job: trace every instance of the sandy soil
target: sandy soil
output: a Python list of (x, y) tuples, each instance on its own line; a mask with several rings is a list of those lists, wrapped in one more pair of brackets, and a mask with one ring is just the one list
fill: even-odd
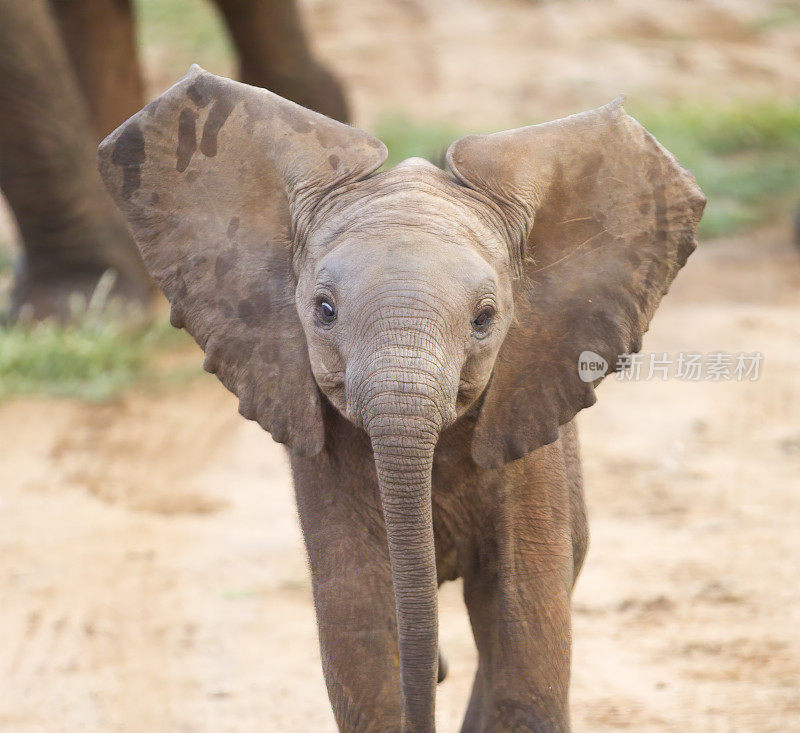
[[(0, 406), (0, 729), (13, 731), (323, 731), (334, 729), (321, 675), (308, 579), (285, 457), (268, 436), (236, 415), (234, 399), (208, 376), (160, 395), (141, 392), (104, 406), (20, 398)], [(757, 382), (608, 381), (599, 389), (600, 402), (580, 418), (592, 533), (590, 553), (574, 597), (573, 717), (576, 731), (800, 731), (800, 540), (800, 376), (800, 260), (786, 228), (779, 228), (740, 238), (703, 243), (667, 297), (644, 344), (646, 352), (763, 352), (762, 376)], [(318, 45), (352, 87), (359, 121), (366, 125), (393, 108), (420, 119), (451, 119), (463, 125), (506, 127), (603, 103), (621, 91), (647, 99), (773, 95), (800, 89), (800, 40), (778, 25), (756, 35), (753, 20), (780, 4), (751, 1), (646, 3), (623, 0), (588, 3), (377, 0), (363, 4), (310, 0), (305, 8)], [(452, 669), (437, 698), (441, 731), (459, 728), (476, 659), (457, 583), (441, 592), (441, 640)]]
[[(307, 574), (284, 454), (258, 427), (237, 417), (233, 399), (209, 376), (167, 394), (136, 394), (108, 406), (21, 399), (0, 406), (0, 556), (0, 677), (0, 728), (24, 731), (217, 731), (280, 730), (331, 730), (333, 726), (321, 677)], [(787, 731), (800, 729), (800, 588), (797, 583), (800, 474), (800, 383), (796, 372), (800, 351), (800, 260), (783, 230), (737, 240), (709, 242), (698, 251), (664, 303), (644, 346), (647, 352), (763, 351), (763, 372), (758, 382), (606, 381), (598, 405), (580, 417), (593, 544), (574, 598), (573, 713), (576, 731), (629, 728), (639, 731)], [(452, 671), (438, 693), (441, 730), (457, 730), (474, 669), (474, 651), (457, 583), (442, 589), (441, 637)]]
[(460, 128), (493, 129), (535, 122), (597, 106), (625, 92), (632, 102), (656, 104), (680, 98), (707, 102), (795, 95), (800, 87), (800, 36), (797, 26), (779, 22), (789, 3), (779, 0), (484, 0), (367, 0), (363, 1), (306, 0), (308, 25), (321, 56), (330, 62), (349, 86), (358, 123), (370, 125), (389, 109), (417, 119), (448, 120)]
[[(604, 104), (624, 92), (634, 104), (656, 104), (682, 99), (712, 102), (794, 96), (800, 87), (800, 42), (793, 0), (497, 0), (298, 0), (317, 55), (332, 67), (346, 84), (357, 124), (370, 128), (384, 115), (394, 113), (420, 121), (446, 121), (458, 129), (491, 130), (540, 121)], [(234, 63), (211, 51), (189, 54), (178, 47), (155, 47), (144, 60), (152, 94), (159, 93), (196, 62), (217, 73), (234, 75)]]

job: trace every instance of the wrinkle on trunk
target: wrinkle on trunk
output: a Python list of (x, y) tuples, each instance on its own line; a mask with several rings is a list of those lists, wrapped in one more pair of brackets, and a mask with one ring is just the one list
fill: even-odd
[(373, 416), (367, 427), (372, 442), (384, 516), (395, 597), (402, 692), (402, 731), (432, 731), (434, 727), (435, 690), (438, 664), (438, 615), (437, 580), (432, 519), (431, 484), (433, 455), (439, 431), (438, 421), (416, 415), (407, 406), (401, 413), (390, 409)]

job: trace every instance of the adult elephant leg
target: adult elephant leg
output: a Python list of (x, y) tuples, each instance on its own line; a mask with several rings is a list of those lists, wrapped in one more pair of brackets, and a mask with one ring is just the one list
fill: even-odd
[(311, 458), (292, 458), (299, 515), (310, 564), (323, 670), (329, 697), (339, 729), (343, 731), (399, 731), (401, 718), (401, 703), (394, 593), (386, 538), (379, 507), (378, 491), (369, 444), (365, 436), (336, 416), (333, 420), (330, 439), (349, 446), (346, 451), (332, 450)]
[(17, 268), (12, 296), (12, 319), (27, 304), (35, 317), (66, 317), (72, 292), (78, 291), (88, 298), (104, 271), (116, 271), (115, 294), (140, 305), (148, 302), (152, 292), (150, 282), (124, 222), (105, 191), (96, 170), (94, 138), (85, 106), (47, 0), (0, 0), (0, 185), (11, 206), (23, 237), (24, 255)]
[(349, 112), (344, 93), (338, 80), (314, 58), (303, 29), (297, 6), (293, 0), (253, 0), (245, 3), (240, 0), (215, 0), (228, 25), (239, 55), (241, 80), (249, 84), (265, 88), (306, 107), (343, 122), (349, 122)]
[(464, 571), (464, 594), (479, 655), (479, 669), (462, 731), (497, 731), (520, 730), (556, 733), (569, 730), (567, 703), (570, 661), (570, 627), (569, 598), (573, 573), (569, 488), (559, 441), (528, 456), (506, 472), (507, 486), (495, 486), (479, 514), (482, 518), (474, 565)]
[(97, 141), (101, 140), (144, 106), (144, 87), (137, 55), (134, 19), (130, 0), (50, 0), (77, 77), (90, 111)]

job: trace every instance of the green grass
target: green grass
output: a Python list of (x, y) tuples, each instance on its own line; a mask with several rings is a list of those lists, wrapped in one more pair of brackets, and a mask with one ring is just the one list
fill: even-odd
[[(710, 237), (735, 234), (786, 215), (800, 200), (800, 100), (786, 103), (778, 102), (742, 103), (719, 107), (696, 105), (683, 105), (659, 109), (628, 106), (628, 110), (693, 172), (709, 200), (700, 230), (701, 236)], [(450, 142), (471, 131), (459, 131), (438, 123), (420, 124), (392, 115), (376, 125), (375, 132), (389, 147), (389, 165), (413, 155), (424, 157), (438, 163)]]
[(159, 63), (159, 72), (167, 78), (177, 77), (185, 73), (192, 63), (197, 63), (213, 73), (230, 73), (234, 53), (226, 28), (218, 12), (211, 2), (200, 0), (134, 0), (138, 32), (142, 59), (155, 55)]
[(795, 25), (800, 23), (800, 7), (798, 7), (796, 0), (788, 0), (776, 6), (768, 8), (765, 13), (755, 19), (750, 25), (751, 29), (757, 32), (769, 31), (775, 28), (783, 29), (790, 25)]
[(662, 143), (676, 155), (682, 164), (693, 172), (709, 201), (700, 231), (702, 236), (711, 237), (737, 233), (785, 216), (800, 200), (800, 100), (786, 103), (778, 102), (741, 103), (720, 107), (689, 105), (659, 110), (630, 110)]
[(18, 324), (0, 329), (0, 399), (15, 395), (42, 394), (94, 401), (106, 400), (117, 396), (135, 384), (168, 381), (177, 374), (169, 371), (162, 373), (154, 368), (153, 361), (159, 351), (171, 350), (186, 342), (186, 337), (160, 321), (157, 325), (126, 326), (115, 320), (86, 319), (68, 327), (46, 322), (31, 326)]
[(0, 242), (0, 275), (10, 272), (13, 266), (13, 260), (9, 251), (4, 242)]
[(415, 123), (400, 115), (392, 115), (384, 118), (377, 124), (374, 134), (387, 145), (389, 156), (385, 167), (391, 167), (410, 157), (423, 157), (439, 165), (443, 165), (444, 155), (450, 143), (465, 134), (454, 127), (438, 123)]

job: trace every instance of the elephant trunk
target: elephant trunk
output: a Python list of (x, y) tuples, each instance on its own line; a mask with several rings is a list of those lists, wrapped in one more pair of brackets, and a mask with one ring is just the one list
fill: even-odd
[[(438, 658), (437, 580), (432, 515), (432, 470), (434, 449), (445, 420), (429, 374), (415, 375), (407, 370), (395, 373), (383, 372), (381, 381), (384, 385), (366, 404), (364, 426), (370, 437), (373, 449), (386, 532), (395, 598), (402, 696), (402, 731), (433, 731)], [(398, 391), (397, 384), (405, 385)]]
[(435, 686), (437, 676), (438, 642), (437, 573), (435, 559), (431, 496), (431, 473), (436, 436), (426, 425), (410, 426), (406, 423), (395, 425), (388, 421), (379, 428), (373, 426), (370, 431), (378, 478), (381, 502), (384, 516), (395, 597), (402, 695), (403, 731), (433, 731)]

